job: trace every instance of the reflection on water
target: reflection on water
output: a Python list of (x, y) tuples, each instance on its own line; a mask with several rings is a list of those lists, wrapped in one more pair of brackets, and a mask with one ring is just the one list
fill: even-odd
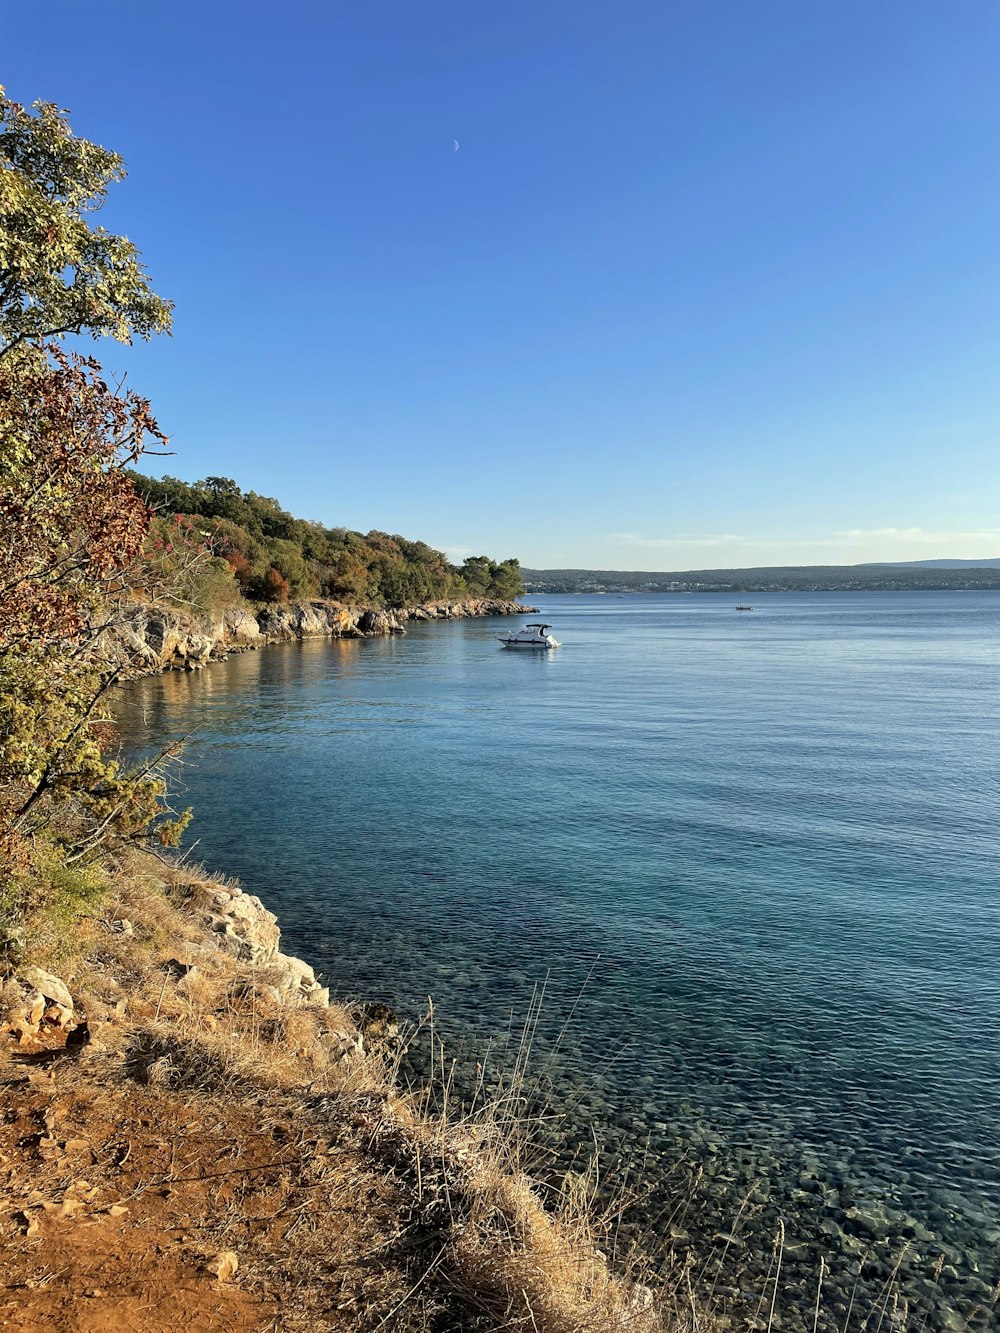
[(576, 1108), (555, 1148), (566, 1157), (596, 1119), (611, 1150), (645, 1147), (648, 1177), (675, 1192), (678, 1155), (700, 1169), (698, 1202), (684, 1226), (699, 1253), (732, 1224), (739, 1200), (759, 1180), (746, 1248), (728, 1256), (726, 1283), (754, 1290), (779, 1215), (794, 1239), (785, 1270), (813, 1282), (819, 1248), (838, 1257), (831, 1281), (849, 1290), (861, 1251), (872, 1249), (871, 1282), (908, 1241), (901, 1272), (913, 1295), (936, 1254), (946, 1254), (926, 1328), (943, 1328), (1000, 1273), (1000, 923), (996, 834), (1000, 598), (993, 594), (763, 595), (745, 617), (715, 597), (545, 598), (544, 615), (565, 647), (545, 654), (503, 652), (492, 620), (418, 626), (406, 639), (319, 641), (245, 654), (196, 675), (173, 674), (129, 685), (121, 702), (124, 734), (151, 744), (189, 733), (185, 777), (200, 857), (260, 892), (280, 914), (288, 945), (325, 971), (334, 986), (414, 1013), (431, 994), (459, 1049), (477, 1053), (527, 1007), (535, 984), (548, 977), (542, 1036), (554, 1039), (575, 1003), (570, 1039), (553, 1066), (557, 1097)]

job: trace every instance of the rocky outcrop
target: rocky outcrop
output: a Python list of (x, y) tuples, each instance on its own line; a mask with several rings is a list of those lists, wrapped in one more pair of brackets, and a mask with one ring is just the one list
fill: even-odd
[(63, 1033), (79, 1024), (71, 992), (62, 980), (37, 967), (27, 967), (7, 979), (0, 990), (0, 1027), (10, 1033), (20, 1047), (33, 1050), (47, 1033)]
[[(322, 1024), (322, 1041), (328, 1059), (343, 1059), (365, 1051), (365, 1023), (356, 1024), (343, 1012), (330, 1006), (330, 990), (318, 980), (310, 964), (280, 952), (280, 933), (275, 915), (266, 909), (260, 899), (231, 883), (176, 874), (165, 888), (173, 904), (191, 926), (181, 943), (180, 957), (171, 957), (159, 966), (164, 989), (171, 984), (186, 996), (196, 997), (211, 957), (221, 952), (235, 962), (229, 996), (235, 1002), (248, 1001), (271, 1013), (304, 1008), (330, 1015)], [(0, 973), (0, 1032), (7, 1032), (23, 1052), (44, 1054), (66, 1041), (66, 1033), (87, 1025), (87, 1019), (65, 981), (36, 966), (7, 967), (5, 977)], [(131, 939), (135, 929), (132, 922), (119, 917), (105, 924), (112, 935)], [(387, 1021), (380, 1015), (382, 1022), (370, 1021), (373, 1046), (385, 1045)]]
[(212, 880), (192, 879), (178, 890), (180, 904), (200, 919), (202, 925), (218, 937), (217, 943), (239, 960), (256, 965), (269, 964), (277, 956), (280, 937), (276, 916), (266, 909), (258, 897), (243, 892), (239, 887)]
[(181, 883), (176, 892), (178, 905), (193, 916), (215, 945), (252, 968), (252, 987), (255, 992), (282, 1006), (325, 1005), (329, 1004), (329, 990), (318, 981), (312, 968), (303, 961), (279, 952), (280, 932), (275, 915), (265, 908), (259, 897), (244, 892), (239, 886), (208, 879), (192, 879)]
[(101, 656), (108, 665), (135, 675), (171, 669), (196, 670), (231, 653), (259, 648), (267, 644), (311, 637), (357, 638), (406, 633), (406, 623), (528, 613), (534, 609), (517, 603), (491, 599), (468, 599), (433, 602), (414, 607), (388, 609), (365, 606), (350, 607), (317, 599), (257, 607), (247, 602), (214, 614), (196, 615), (159, 607), (136, 605), (124, 621), (102, 635)]

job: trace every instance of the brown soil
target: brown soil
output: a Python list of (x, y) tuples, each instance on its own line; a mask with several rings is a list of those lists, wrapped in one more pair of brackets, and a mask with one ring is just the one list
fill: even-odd
[[(286, 1097), (206, 1097), (132, 1085), (110, 1090), (98, 1071), (72, 1061), (58, 1061), (49, 1068), (16, 1065), (9, 1057), (0, 1067), (0, 1199), (0, 1327), (19, 1331), (52, 1330), (160, 1332), (164, 1330), (249, 1330), (302, 1327), (354, 1330), (369, 1325), (364, 1309), (408, 1284), (385, 1249), (399, 1223), (399, 1203), (389, 1182), (368, 1170), (353, 1148), (318, 1137), (303, 1124), (301, 1104)], [(233, 1280), (221, 1282), (206, 1267), (221, 1251), (235, 1252), (240, 1266)], [(316, 1232), (322, 1232), (324, 1256), (314, 1253)]]

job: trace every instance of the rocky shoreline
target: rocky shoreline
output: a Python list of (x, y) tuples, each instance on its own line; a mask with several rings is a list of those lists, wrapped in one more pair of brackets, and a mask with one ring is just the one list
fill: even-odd
[[(319, 982), (311, 965), (280, 951), (281, 932), (276, 917), (257, 896), (245, 892), (236, 883), (184, 873), (180, 866), (162, 880), (165, 894), (184, 918), (186, 928), (174, 951), (182, 956), (169, 959), (163, 966), (171, 984), (189, 990), (207, 959), (224, 954), (247, 971), (240, 997), (280, 1008), (330, 1007), (330, 989)], [(76, 987), (45, 969), (15, 962), (25, 944), (15, 931), (0, 937), (0, 971), (7, 971), (0, 1009), (0, 1028), (14, 1038), (19, 1049), (31, 1054), (48, 1049), (52, 1038), (86, 1025), (87, 1042), (99, 1051), (101, 1024), (115, 1021), (115, 1015), (98, 999), (79, 1003), (73, 992)], [(108, 931), (123, 943), (141, 936), (146, 924), (113, 914), (104, 923)], [(339, 1056), (364, 1050), (361, 1029), (344, 1024), (335, 1033)]]
[(100, 652), (108, 666), (125, 674), (144, 674), (165, 670), (197, 670), (232, 653), (257, 650), (270, 644), (313, 637), (360, 638), (405, 634), (408, 623), (534, 613), (535, 607), (493, 598), (468, 598), (457, 600), (435, 601), (411, 607), (385, 609), (366, 605), (349, 606), (319, 599), (300, 600), (281, 605), (257, 605), (247, 602), (214, 613), (196, 614), (163, 607), (136, 605), (102, 636)]

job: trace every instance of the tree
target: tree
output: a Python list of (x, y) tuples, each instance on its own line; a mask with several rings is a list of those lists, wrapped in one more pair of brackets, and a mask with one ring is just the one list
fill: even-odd
[(83, 883), (78, 872), (110, 843), (156, 835), (166, 844), (175, 841), (183, 826), (164, 803), (165, 783), (155, 760), (133, 771), (114, 758), (106, 699), (117, 672), (100, 656), (104, 633), (135, 592), (141, 554), (151, 515), (122, 469), (141, 455), (148, 440), (164, 441), (145, 399), (110, 390), (94, 360), (67, 355), (53, 339), (66, 333), (112, 336), (124, 341), (169, 329), (171, 306), (153, 293), (132, 242), (89, 224), (88, 215), (101, 207), (109, 185), (125, 176), (120, 157), (73, 135), (61, 110), (39, 102), (30, 113), (0, 91), (0, 917), (64, 908)]
[(109, 390), (96, 363), (52, 349), (51, 359), (38, 357), (0, 364), (0, 651), (75, 641), (96, 618), (98, 611), (142, 547), (150, 515), (120, 466), (139, 457), (148, 439), (165, 440), (151, 414), (149, 403), (135, 394), (118, 395)]
[(465, 558), (461, 572), (467, 592), (475, 596), (489, 596), (504, 600), (513, 600), (522, 592), (523, 585), (519, 561), (512, 558), (498, 563), (485, 556)]
[(519, 561), (515, 558), (511, 558), (492, 565), (491, 578), (489, 589), (490, 595), (505, 601), (513, 601), (523, 592), (523, 581)]
[(152, 764), (133, 774), (107, 755), (110, 738), (105, 702), (115, 674), (102, 667), (99, 650), (105, 630), (131, 598), (150, 515), (123, 471), (123, 463), (136, 461), (148, 439), (163, 440), (146, 401), (133, 394), (122, 396), (108, 389), (95, 362), (50, 349), (50, 358), (22, 356), (0, 364), (0, 781), (0, 861), (16, 862), (42, 839), (60, 849), (60, 861), (69, 865), (90, 856), (110, 839), (145, 836), (159, 816), (161, 840), (170, 841), (181, 830), (159, 803), (166, 786)]
[(476, 557), (468, 557), (464, 560), (461, 572), (468, 592), (473, 596), (484, 596), (488, 592), (491, 578), (491, 561), (486, 555)]
[(62, 110), (51, 103), (35, 102), (32, 112), (8, 98), (0, 85), (0, 360), (22, 346), (67, 333), (111, 336), (122, 342), (170, 330), (172, 305), (153, 293), (136, 248), (128, 239), (90, 225), (88, 215), (100, 210), (110, 185), (125, 178), (122, 157), (73, 134)]

